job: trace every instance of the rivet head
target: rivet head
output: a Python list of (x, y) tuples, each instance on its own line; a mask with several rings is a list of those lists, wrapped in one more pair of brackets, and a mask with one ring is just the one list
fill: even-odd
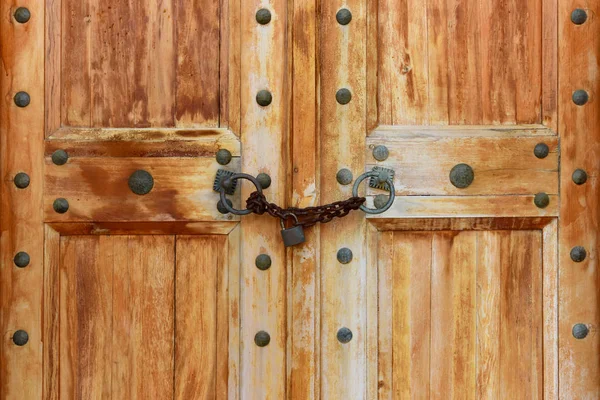
[(579, 106), (583, 106), (584, 105), (589, 101), (589, 97), (588, 93), (584, 90), (575, 90), (577, 91), (573, 92), (572, 99), (575, 104)]
[(262, 189), (266, 189), (269, 188), (272, 182), (271, 178), (268, 174), (264, 173), (259, 173), (256, 178), (259, 183), (260, 184)]
[(352, 14), (349, 9), (343, 8), (336, 13), (336, 18), (337, 22), (341, 25), (347, 25), (351, 22), (352, 18)]
[(272, 101), (272, 94), (267, 90), (261, 90), (257, 93), (256, 98), (256, 100), (259, 105), (265, 107), (270, 105)]
[(30, 103), (30, 98), (29, 94), (23, 91), (19, 91), (21, 92), (16, 93), (14, 97), (14, 102), (17, 106), (22, 108), (27, 107)]
[(30, 178), (28, 174), (21, 172), (16, 174), (13, 180), (14, 183), (16, 187), (20, 189), (24, 189), (28, 187), (30, 183)]
[(63, 198), (59, 198), (53, 201), (53, 208), (55, 212), (62, 214), (66, 213), (67, 212), (69, 208), (69, 204), (67, 200)]
[(21, 23), (25, 23), (29, 21), (31, 16), (30, 10), (24, 7), (20, 7), (15, 10), (14, 17), (17, 22)]
[(144, 195), (149, 193), (152, 189), (154, 185), (154, 181), (152, 175), (148, 172), (144, 170), (137, 170), (129, 177), (128, 184), (133, 193), (140, 195)]
[(450, 180), (453, 185), (458, 188), (465, 188), (471, 185), (474, 179), (474, 171), (468, 164), (461, 163), (454, 166), (450, 172)]
[(17, 330), (13, 335), (13, 341), (15, 345), (19, 346), (23, 346), (28, 343), (29, 337), (27, 332), (23, 330)]
[(30, 262), (30, 257), (28, 253), (24, 252), (19, 252), (14, 256), (13, 261), (16, 266), (20, 268), (24, 268), (28, 266)]
[(587, 12), (582, 9), (578, 8), (574, 10), (573, 9), (571, 16), (571, 20), (574, 24), (579, 25), (581, 25), (587, 21)]
[(585, 248), (581, 246), (576, 246), (572, 248), (570, 252), (570, 256), (572, 260), (573, 261), (578, 263), (584, 261), (587, 255), (587, 252)]
[(550, 201), (550, 200), (549, 196), (545, 193), (541, 192), (543, 193), (537, 193), (534, 198), (534, 204), (539, 208), (545, 208), (549, 205)]
[(336, 177), (338, 183), (342, 185), (346, 185), (350, 184), (353, 180), (353, 176), (352, 172), (348, 169), (346, 168), (342, 168), (337, 172)]
[[(222, 214), (226, 214), (230, 212), (224, 207), (220, 199), (217, 204), (217, 210)], [(231, 207), (233, 207), (233, 205), (230, 199), (226, 199), (227, 204)]]
[(272, 261), (270, 256), (266, 254), (261, 254), (257, 256), (255, 260), (255, 264), (258, 269), (262, 271), (268, 270), (271, 266), (272, 265)]
[(226, 149), (219, 149), (216, 154), (216, 158), (217, 162), (221, 165), (226, 165), (230, 163), (232, 159), (232, 155), (230, 151)]
[(376, 195), (374, 199), (374, 205), (376, 209), (382, 209), (387, 203), (389, 199), (389, 197), (388, 195), (380, 194), (378, 195)]
[(579, 323), (574, 325), (572, 329), (572, 333), (573, 337), (579, 340), (586, 338), (589, 333), (589, 329), (587, 325), (582, 323)]
[(256, 345), (260, 347), (264, 347), (267, 346), (270, 342), (270, 336), (267, 332), (263, 331), (260, 331), (256, 333), (254, 340)]
[(271, 11), (265, 8), (261, 8), (263, 9), (259, 9), (256, 13), (256, 20), (259, 24), (264, 25), (268, 24), (271, 20)]
[(340, 88), (336, 93), (336, 100), (339, 104), (344, 105), (348, 104), (351, 100), (352, 99), (352, 95), (349, 89), (345, 88)]
[(353, 336), (352, 332), (349, 328), (343, 327), (338, 330), (337, 335), (337, 340), (341, 343), (345, 344), (350, 342), (352, 340)]
[(55, 151), (54, 151), (51, 157), (52, 161), (55, 165), (63, 165), (67, 163), (69, 157), (68, 153), (64, 150), (63, 149), (59, 149)]
[(580, 185), (586, 183), (588, 177), (587, 172), (581, 169), (577, 169), (573, 172), (572, 177), (572, 179), (575, 184)]
[(539, 143), (535, 146), (534, 151), (534, 155), (539, 159), (543, 159), (547, 157), (549, 153), (549, 148), (547, 144), (543, 143)]
[(342, 248), (338, 250), (337, 255), (337, 260), (342, 264), (347, 264), (351, 262), (353, 258), (353, 254), (350, 248)]
[(385, 161), (389, 156), (389, 151), (387, 147), (383, 145), (379, 145), (375, 147), (374, 148), (372, 153), (374, 158), (378, 161)]

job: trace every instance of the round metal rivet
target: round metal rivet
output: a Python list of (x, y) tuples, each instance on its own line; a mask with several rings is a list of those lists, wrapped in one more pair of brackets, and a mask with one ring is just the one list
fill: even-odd
[[(222, 214), (226, 214), (230, 212), (224, 207), (220, 199), (217, 204), (217, 210)], [(227, 204), (231, 207), (233, 207), (231, 200), (227, 199)]]
[(261, 106), (265, 107), (270, 105), (272, 101), (272, 94), (267, 90), (262, 90), (257, 93), (256, 98), (257, 103)]
[(572, 94), (572, 99), (575, 104), (579, 106), (583, 106), (584, 105), (588, 102), (589, 98), (589, 97), (588, 93), (584, 90), (577, 90)]
[(29, 337), (27, 332), (23, 330), (17, 330), (13, 335), (13, 341), (15, 345), (19, 346), (23, 346), (28, 343)]
[(268, 24), (271, 20), (271, 14), (270, 10), (263, 8), (264, 9), (259, 9), (256, 13), (256, 20), (259, 24), (264, 25)]
[(535, 146), (534, 150), (534, 154), (537, 158), (542, 159), (547, 157), (549, 153), (549, 146), (544, 143), (539, 143)]
[(16, 187), (20, 189), (24, 189), (28, 187), (30, 183), (30, 177), (25, 173), (21, 172), (16, 174), (13, 180), (14, 183)]
[(16, 93), (14, 97), (14, 103), (19, 107), (24, 108), (22, 107), (27, 107), (30, 103), (30, 98), (29, 94), (23, 91), (19, 91), (21, 92)]
[(55, 165), (63, 165), (67, 162), (69, 157), (67, 152), (66, 151), (62, 149), (57, 149), (52, 155), (52, 160)]
[(539, 208), (544, 208), (548, 206), (550, 202), (549, 196), (545, 193), (537, 193), (534, 198), (534, 204)]
[(337, 338), (339, 342), (345, 344), (351, 341), (353, 337), (352, 331), (348, 328), (344, 327), (338, 330), (337, 334)]
[(19, 252), (14, 256), (13, 261), (16, 266), (20, 268), (24, 268), (28, 266), (30, 262), (30, 257), (28, 253), (24, 252)]
[(589, 333), (589, 329), (587, 325), (582, 323), (578, 323), (573, 326), (572, 331), (573, 337), (579, 340), (586, 338)]
[(573, 172), (572, 177), (572, 179), (575, 184), (580, 185), (584, 184), (587, 180), (588, 177), (586, 171), (585, 171), (581, 169), (577, 169)]
[(67, 200), (63, 198), (59, 198), (54, 201), (53, 206), (54, 211), (58, 213), (62, 214), (67, 212), (69, 208), (69, 204)]
[(270, 342), (270, 336), (267, 332), (263, 331), (259, 331), (255, 336), (254, 340), (256, 345), (260, 347), (264, 347), (268, 345)]
[(260, 184), (262, 189), (266, 189), (270, 187), (272, 180), (271, 182), (271, 178), (268, 174), (264, 173), (259, 173), (256, 178), (259, 183)]
[(383, 145), (377, 145), (373, 150), (373, 157), (378, 161), (385, 161), (389, 156), (389, 151), (387, 147)]
[(587, 13), (585, 10), (581, 9), (577, 9), (573, 10), (571, 16), (571, 20), (574, 24), (579, 25), (584, 24), (587, 20)]
[(350, 23), (352, 19), (352, 13), (347, 9), (344, 8), (339, 10), (336, 14), (336, 18), (337, 22), (341, 25), (346, 25)]
[(570, 254), (572, 261), (576, 262), (580, 262), (584, 261), (587, 255), (587, 252), (585, 248), (581, 246), (576, 246), (571, 249)]
[(24, 7), (20, 7), (15, 10), (14, 17), (17, 22), (21, 23), (25, 23), (29, 21), (31, 16), (30, 10)]
[(458, 188), (465, 188), (471, 185), (474, 179), (474, 170), (467, 164), (462, 163), (453, 167), (449, 175), (451, 183)]
[(374, 205), (376, 209), (382, 209), (387, 203), (389, 199), (389, 197), (388, 195), (380, 194), (378, 195), (376, 195), (374, 199)]
[(339, 104), (344, 105), (348, 104), (351, 101), (352, 95), (349, 89), (345, 88), (340, 88), (336, 93), (336, 100)]
[(216, 158), (217, 162), (221, 165), (225, 165), (229, 164), (232, 159), (232, 155), (230, 151), (226, 149), (220, 149), (216, 154)]
[(267, 270), (271, 267), (272, 261), (270, 256), (266, 254), (260, 254), (260, 255), (256, 257), (255, 262), (256, 267), (260, 270), (263, 271)]
[(154, 185), (154, 181), (152, 175), (148, 172), (144, 170), (137, 170), (129, 177), (128, 184), (133, 193), (140, 195), (144, 195), (149, 193), (152, 189)]
[(353, 175), (351, 171), (349, 169), (343, 168), (338, 171), (336, 175), (336, 178), (339, 184), (343, 185), (347, 185), (351, 183), (353, 180)]
[(342, 248), (338, 250), (337, 255), (337, 260), (342, 264), (347, 264), (351, 262), (353, 258), (353, 254), (351, 250), (348, 248)]

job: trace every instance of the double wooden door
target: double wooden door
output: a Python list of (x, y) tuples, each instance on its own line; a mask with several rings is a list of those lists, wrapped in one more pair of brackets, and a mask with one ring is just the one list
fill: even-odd
[[(0, 389), (1, 399), (284, 399), (530, 398), (593, 399), (600, 398), (600, 277), (598, 271), (600, 120), (599, 102), (600, 0), (497, 0), (160, 0), (1, 0), (0, 7), (1, 162)], [(286, 249), (281, 241), (279, 221), (264, 215), (238, 216), (219, 213), (213, 183), (218, 170), (269, 175), (272, 184), (264, 191), (269, 201), (285, 206), (307, 207), (350, 198), (354, 179), (375, 167), (393, 169), (396, 199), (390, 210), (377, 216), (354, 210), (349, 216), (306, 229), (306, 243)], [(245, 181), (230, 200), (240, 209), (254, 188)], [(369, 208), (388, 197), (385, 191), (363, 186)], [(336, 178), (342, 168), (353, 174), (351, 183)]]

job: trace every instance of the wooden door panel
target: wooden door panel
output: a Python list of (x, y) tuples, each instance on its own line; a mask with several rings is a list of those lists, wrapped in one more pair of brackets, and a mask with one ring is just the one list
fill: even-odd
[(378, 342), (379, 398), (542, 398), (545, 391), (552, 389), (555, 364), (545, 364), (544, 350), (554, 357), (556, 344), (543, 337), (545, 324), (556, 330), (556, 321), (544, 321), (543, 310), (552, 307), (556, 292), (549, 298), (543, 298), (543, 273), (556, 274), (554, 267), (545, 269), (542, 254), (543, 231), (484, 231), (382, 232), (379, 244), (379, 319)]

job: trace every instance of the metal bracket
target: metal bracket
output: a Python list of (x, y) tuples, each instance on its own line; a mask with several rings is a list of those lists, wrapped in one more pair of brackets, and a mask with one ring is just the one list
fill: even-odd
[[(369, 179), (369, 187), (373, 188), (378, 189), (384, 190), (390, 192), (390, 186), (386, 180), (382, 182), (378, 176), (371, 176)], [(372, 171), (382, 173), (380, 172), (387, 173), (389, 178), (393, 181), (395, 171), (391, 169), (386, 168), (377, 166), (375, 166)]]
[[(219, 169), (216, 174), (216, 176), (213, 185), (213, 191), (220, 193), (222, 182), (236, 174), (235, 172), (221, 169)], [(234, 195), (237, 185), (237, 180), (233, 180), (231, 186), (225, 189), (225, 193), (229, 195)]]

